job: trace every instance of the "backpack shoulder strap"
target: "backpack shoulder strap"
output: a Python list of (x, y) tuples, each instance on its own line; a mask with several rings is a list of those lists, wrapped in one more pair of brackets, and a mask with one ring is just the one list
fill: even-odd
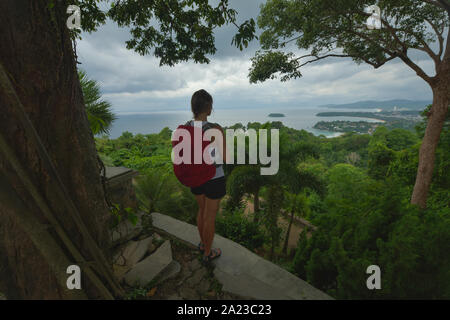
[[(205, 131), (209, 129), (214, 128), (221, 127), (216, 123), (206, 122), (202, 127), (202, 131)], [(192, 120), (190, 120), (186, 122), (184, 126), (193, 126)]]
[(217, 128), (219, 127), (220, 129), (220, 126), (216, 123), (207, 122), (203, 127), (203, 131), (205, 131), (212, 128)]

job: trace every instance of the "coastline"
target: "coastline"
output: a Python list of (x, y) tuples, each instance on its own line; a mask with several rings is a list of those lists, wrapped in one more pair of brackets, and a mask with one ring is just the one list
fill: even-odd
[[(310, 107), (308, 108), (280, 108), (276, 113), (283, 113), (286, 117), (278, 118), (268, 117), (268, 114), (277, 108), (264, 108), (260, 110), (256, 110), (252, 108), (236, 110), (234, 109), (214, 109), (209, 121), (214, 122), (227, 127), (240, 123), (245, 126), (250, 122), (257, 122), (261, 123), (270, 122), (282, 122), (284, 126), (298, 130), (304, 130), (318, 136), (323, 135), (328, 138), (336, 137), (337, 132), (314, 129), (313, 126), (322, 118), (315, 115), (319, 112), (324, 112), (329, 109)], [(118, 119), (114, 122), (109, 135), (112, 139), (120, 137), (123, 132), (127, 131), (136, 134), (151, 134), (158, 133), (166, 127), (173, 130), (180, 124), (184, 123), (192, 118), (192, 116), (189, 110), (184, 109), (179, 111), (164, 111), (158, 110), (152, 111), (117, 113)], [(350, 120), (354, 120), (354, 118), (346, 117), (339, 117), (339, 119)]]
[[(373, 121), (366, 121), (368, 122), (375, 123), (379, 122), (382, 123), (386, 123), (386, 120), (384, 120), (376, 118), (366, 117), (361, 117), (355, 116), (352, 118), (364, 119), (371, 120)], [(344, 115), (341, 117), (351, 117), (353, 116)], [(321, 117), (326, 118), (329, 116), (318, 116)], [(338, 116), (332, 116), (335, 117), (340, 117)], [(358, 120), (361, 121), (365, 121), (363, 120)], [(355, 121), (356, 123), (356, 120)]]

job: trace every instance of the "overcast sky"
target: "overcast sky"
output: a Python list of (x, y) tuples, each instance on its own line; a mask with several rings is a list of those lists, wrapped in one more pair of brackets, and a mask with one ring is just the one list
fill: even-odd
[[(126, 49), (125, 42), (130, 37), (127, 29), (120, 29), (115, 23), (109, 22), (93, 34), (83, 34), (83, 39), (77, 43), (78, 60), (83, 64), (79, 66), (88, 73), (89, 77), (100, 82), (104, 98), (110, 101), (117, 113), (127, 113), (172, 110), (186, 110), (189, 106), (190, 98), (193, 92), (199, 89), (205, 89), (213, 95), (215, 101), (214, 108), (257, 108), (262, 106), (309, 107), (332, 103), (347, 103), (362, 100), (387, 100), (392, 99), (431, 100), (432, 94), (427, 84), (397, 58), (377, 70), (367, 65), (357, 65), (350, 59), (338, 58), (331, 60), (324, 60), (317, 64), (310, 64), (302, 69), (303, 78), (286, 82), (271, 79), (262, 84), (250, 84), (248, 78), (248, 70), (251, 64), (250, 59), (259, 47), (258, 41), (253, 41), (249, 47), (241, 52), (230, 44), (237, 27), (231, 26), (216, 30), (216, 39), (217, 55), (210, 57), (211, 63), (206, 65), (196, 64), (192, 62), (182, 63), (174, 67), (159, 67), (159, 61), (151, 55), (141, 56), (133, 51)], [(265, 0), (230, 0), (231, 6), (238, 11), (238, 24), (252, 17), (256, 19), (259, 12), (259, 5)], [(430, 59), (419, 59), (415, 61), (431, 74), (433, 69)]]

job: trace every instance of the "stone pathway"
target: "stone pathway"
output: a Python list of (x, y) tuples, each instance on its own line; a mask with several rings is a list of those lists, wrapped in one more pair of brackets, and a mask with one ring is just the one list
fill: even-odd
[[(197, 300), (201, 299), (208, 300), (229, 300), (246, 299), (243, 297), (238, 296), (223, 291), (220, 283), (215, 279), (212, 267), (205, 267), (200, 262), (200, 256), (197, 250), (192, 247), (172, 239), (172, 252), (174, 261), (178, 261), (180, 267), (179, 272), (168, 279), (160, 280), (157, 279), (152, 287), (149, 291), (152, 296), (147, 298), (154, 300), (159, 300), (163, 299), (172, 300)], [(150, 290), (155, 290), (154, 293)]]
[[(284, 269), (264, 259), (238, 244), (219, 235), (215, 235), (213, 246), (221, 248), (224, 254), (221, 257), (213, 261), (214, 269), (214, 276), (222, 286), (222, 290), (234, 294), (255, 299), (293, 300), (302, 300), (306, 299), (317, 300), (328, 300), (332, 298), (323, 292), (315, 288), (303, 280), (290, 273)], [(199, 236), (196, 227), (168, 216), (157, 213), (151, 213), (153, 227), (184, 241), (192, 245), (196, 245), (199, 241)]]
[(116, 251), (114, 269), (117, 277), (121, 280), (131, 299), (186, 299), (190, 300), (205, 299), (245, 299), (302, 300), (306, 299), (321, 300), (332, 298), (284, 269), (266, 260), (233, 241), (216, 235), (212, 246), (222, 248), (223, 255), (208, 266), (204, 266), (199, 262), (201, 257), (196, 247), (199, 241), (197, 227), (168, 216), (157, 213), (151, 214), (152, 226), (150, 230), (139, 224), (133, 227), (124, 226), (120, 235), (115, 234)]
[(115, 233), (115, 240), (116, 246), (114, 260), (114, 269), (115, 273), (128, 293), (128, 299), (167, 300), (196, 300), (200, 299), (229, 300), (242, 300), (247, 298), (223, 291), (222, 286), (214, 276), (213, 266), (205, 266), (200, 263), (201, 256), (196, 247), (167, 234), (162, 235), (153, 231), (145, 232), (140, 224), (133, 226), (124, 221), (126, 231), (119, 235)]

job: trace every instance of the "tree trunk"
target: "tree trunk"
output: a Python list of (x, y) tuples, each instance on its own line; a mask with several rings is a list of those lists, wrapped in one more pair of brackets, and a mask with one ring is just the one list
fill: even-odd
[(435, 162), (435, 151), (437, 147), (448, 110), (450, 91), (450, 69), (448, 66), (445, 68), (441, 68), (440, 74), (442, 74), (437, 83), (433, 88), (433, 104), (429, 115), (426, 129), (419, 153), (419, 162), (417, 174), (412, 196), (411, 203), (415, 204), (424, 209), (427, 205), (427, 198), (432, 180)]
[(289, 223), (288, 228), (287, 230), (285, 239), (283, 248), (283, 252), (286, 256), (287, 252), (287, 250), (289, 239), (291, 228), (294, 218), (294, 211), (292, 211), (291, 214)]
[(254, 194), (254, 222), (257, 223), (259, 222), (259, 213), (260, 209), (259, 202), (259, 190), (257, 190)]
[(272, 242), (271, 247), (269, 260), (272, 261), (273, 261), (274, 257), (275, 243), (275, 242), (273, 239)]
[[(106, 252), (109, 247), (109, 238), (107, 232), (108, 209), (104, 197), (93, 138), (86, 115), (71, 42), (66, 24), (67, 14), (65, 1), (54, 1), (54, 9), (47, 8), (49, 1), (3, 0), (0, 4), (1, 29), (0, 34), (0, 60), (18, 97), (50, 157), (57, 172), (89, 232), (99, 247)], [(24, 227), (16, 217), (19, 207), (3, 201), (0, 205), (0, 289), (8, 298), (25, 299), (53, 299), (68, 298), (54, 274), (63, 271), (51, 269), (54, 264), (47, 261), (35, 245)], [(65, 211), (60, 199), (53, 193), (55, 181), (45, 167), (35, 144), (30, 140), (20, 119), (18, 110), (4, 92), (0, 90), (0, 124), (0, 133), (14, 150), (21, 166), (25, 168), (32, 182), (38, 189), (57, 219), (81, 253), (88, 261), (93, 259), (85, 239), (81, 235), (69, 213)], [(7, 182), (23, 201), (23, 206), (44, 225), (48, 223), (16, 173), (3, 156), (0, 159), (0, 179)], [(99, 290), (82, 274), (82, 289), (88, 298), (100, 297)], [(54, 231), (50, 231), (56, 240), (63, 246)]]

